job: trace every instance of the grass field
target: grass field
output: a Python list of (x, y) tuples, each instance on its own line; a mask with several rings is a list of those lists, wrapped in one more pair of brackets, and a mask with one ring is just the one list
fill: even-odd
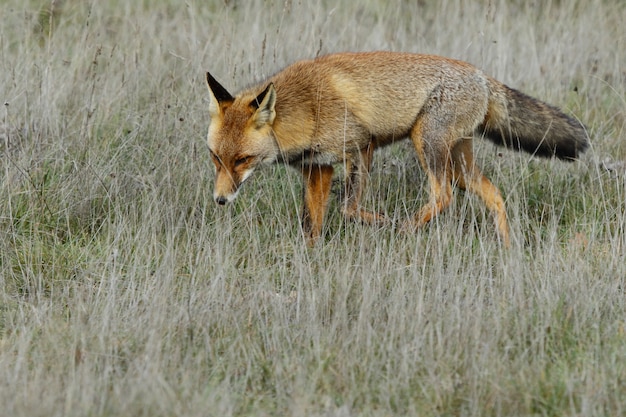
[[(5, 416), (458, 416), (626, 416), (626, 5), (619, 0), (525, 2), (516, 0), (363, 2), (297, 1), (61, 1), (5, 0), (0, 5), (0, 345), (0, 415)], [(321, 244), (307, 249), (299, 228), (300, 176), (281, 165), (262, 170), (246, 184), (233, 206), (221, 208), (211, 201), (213, 172), (206, 144), (208, 96), (203, 76), (208, 69), (232, 92), (266, 77), (293, 61), (335, 51), (380, 49), (432, 53), (467, 60), (505, 83), (555, 105), (587, 124), (592, 146), (579, 162), (541, 160), (476, 140), (479, 163), (505, 196), (512, 234), (512, 249), (500, 248), (489, 213), (478, 199), (457, 191), (451, 209), (414, 234), (344, 222), (333, 197)], [(426, 180), (407, 142), (377, 152), (365, 206), (400, 220), (414, 212), (426, 199)]]

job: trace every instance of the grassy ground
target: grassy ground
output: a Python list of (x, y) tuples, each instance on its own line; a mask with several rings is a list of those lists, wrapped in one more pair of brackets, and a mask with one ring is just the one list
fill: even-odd
[[(532, 2), (512, 1), (443, 2), (211, 1), (99, 2), (7, 0), (0, 7), (0, 171), (0, 414), (10, 416), (189, 416), (292, 415), (296, 416), (489, 415), (601, 416), (626, 414), (626, 55), (625, 6), (618, 0)], [(593, 146), (577, 163), (538, 160), (478, 142), (480, 165), (505, 194), (512, 232), (512, 249), (503, 251), (495, 238), (493, 221), (478, 200), (457, 191), (452, 209), (415, 234), (342, 222), (334, 198), (326, 224), (324, 243), (308, 250), (298, 228), (301, 185), (296, 174), (279, 165), (257, 173), (231, 207), (219, 208), (211, 200), (213, 172), (204, 140), (208, 123), (204, 71), (209, 70), (233, 92), (276, 71), (294, 60), (332, 51), (379, 49), (436, 53), (470, 61), (506, 83), (563, 108), (587, 124)], [(365, 205), (400, 219), (417, 209), (425, 197), (425, 180), (407, 143), (378, 152)]]

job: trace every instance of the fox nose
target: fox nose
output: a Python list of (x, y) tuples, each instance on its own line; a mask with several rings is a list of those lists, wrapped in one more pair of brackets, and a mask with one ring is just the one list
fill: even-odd
[(220, 205), (225, 205), (227, 202), (228, 201), (226, 197), (222, 196), (219, 196), (215, 198), (216, 203)]

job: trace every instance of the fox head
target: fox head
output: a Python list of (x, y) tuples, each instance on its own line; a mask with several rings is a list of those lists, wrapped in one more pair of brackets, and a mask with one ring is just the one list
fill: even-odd
[(223, 205), (234, 200), (242, 183), (251, 176), (255, 168), (261, 164), (274, 162), (279, 157), (279, 150), (273, 135), (273, 125), (276, 115), (275, 107), (276, 101), (276, 90), (271, 82), (259, 95), (244, 93), (234, 97), (207, 72), (207, 83), (210, 95), (209, 112), (211, 120), (208, 131), (207, 139), (210, 152), (216, 171), (214, 190), (214, 199), (218, 204)]

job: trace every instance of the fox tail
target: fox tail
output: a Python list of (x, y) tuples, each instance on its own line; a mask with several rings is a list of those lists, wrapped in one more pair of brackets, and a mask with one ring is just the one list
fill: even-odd
[(511, 88), (490, 77), (489, 82), (490, 95), (487, 114), (483, 123), (479, 126), (478, 131), (496, 144), (528, 152), (534, 155), (546, 157), (555, 157), (566, 160), (575, 160), (588, 147), (589, 143), (585, 127), (575, 119), (565, 114), (557, 108)]

